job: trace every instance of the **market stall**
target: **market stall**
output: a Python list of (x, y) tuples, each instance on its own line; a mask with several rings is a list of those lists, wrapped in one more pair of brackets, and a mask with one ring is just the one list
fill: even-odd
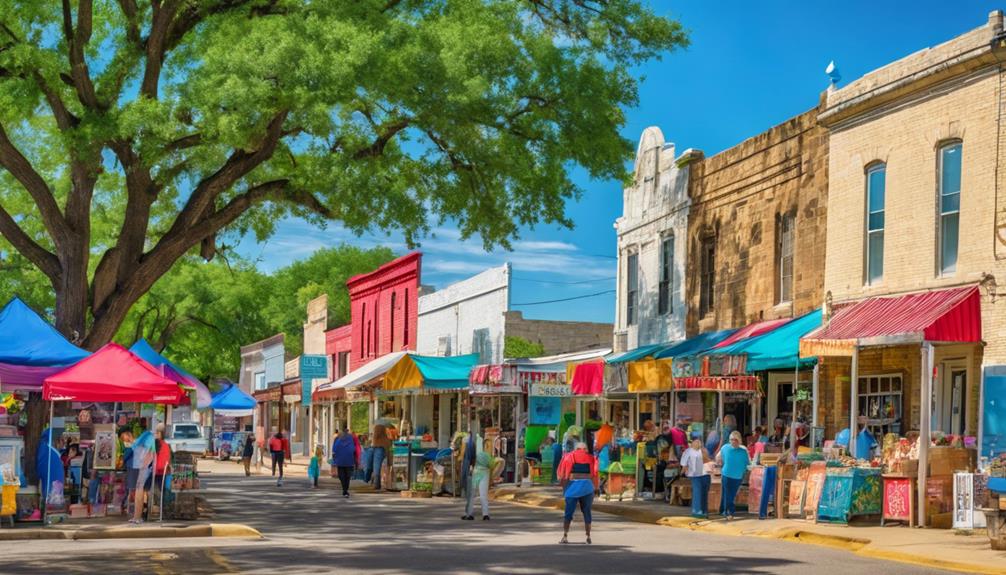
[[(99, 402), (178, 405), (185, 396), (178, 383), (163, 376), (161, 370), (155, 368), (123, 347), (113, 343), (108, 344), (75, 365), (45, 379), (42, 388), (43, 399), (50, 402), (50, 426), (45, 435), (46, 443), (41, 448), (50, 453), (55, 453), (53, 431), (55, 427), (54, 412), (56, 402), (74, 403)], [(114, 468), (98, 483), (111, 486), (102, 490), (100, 496), (74, 507), (69, 507), (63, 493), (62, 474), (57, 471), (51, 457), (42, 456), (39, 460), (47, 463), (39, 467), (42, 480), (40, 506), (47, 521), (57, 520), (64, 516), (90, 516), (97, 505), (104, 511), (114, 510), (116, 501), (121, 502), (125, 489), (114, 469), (119, 467), (112, 463), (118, 450), (114, 423), (101, 429), (95, 429), (94, 458), (99, 461), (108, 460), (106, 464), (95, 463), (95, 469)]]

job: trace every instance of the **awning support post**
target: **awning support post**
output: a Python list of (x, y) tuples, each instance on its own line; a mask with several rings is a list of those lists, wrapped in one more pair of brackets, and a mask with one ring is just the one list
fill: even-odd
[(812, 426), (817, 428), (819, 419), (818, 411), (819, 407), (819, 363), (815, 363), (812, 374)]
[(928, 454), (931, 437), (931, 426), (933, 379), (933, 347), (931, 343), (925, 341), (921, 348), (921, 365), (922, 369), (921, 386), (920, 430), (919, 445), (919, 464), (918, 503), (919, 515), (917, 524), (921, 527), (926, 527), (926, 488), (928, 476)]
[(858, 433), (858, 374), (859, 352), (859, 345), (854, 345), (852, 353), (850, 381), (850, 421), (849, 430), (850, 434), (848, 451), (850, 456), (855, 456), (856, 450), (856, 441)]

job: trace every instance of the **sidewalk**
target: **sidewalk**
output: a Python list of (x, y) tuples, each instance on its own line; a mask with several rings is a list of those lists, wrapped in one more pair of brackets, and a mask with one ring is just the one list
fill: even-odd
[[(796, 519), (760, 519), (742, 514), (742, 518), (729, 522), (721, 519), (697, 520), (690, 516), (688, 507), (671, 506), (659, 501), (605, 501), (603, 497), (595, 499), (593, 510), (619, 516), (634, 521), (723, 535), (759, 537), (820, 545), (847, 550), (860, 555), (929, 567), (973, 573), (1006, 574), (1006, 552), (992, 550), (984, 529), (969, 535), (948, 530), (899, 527), (825, 525)], [(559, 487), (534, 487), (526, 488), (504, 487), (495, 490), (492, 496), (496, 500), (547, 508), (562, 509), (564, 504)]]

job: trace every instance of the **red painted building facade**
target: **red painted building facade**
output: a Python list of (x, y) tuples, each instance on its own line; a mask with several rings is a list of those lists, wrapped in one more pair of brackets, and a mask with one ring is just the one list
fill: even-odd
[(326, 353), (329, 357), (329, 363), (331, 367), (330, 379), (334, 381), (349, 373), (350, 367), (350, 361), (352, 353), (352, 324), (347, 324), (325, 332), (325, 347)]
[[(350, 351), (348, 368), (352, 371), (374, 359), (391, 352), (416, 349), (417, 313), (421, 266), (421, 253), (414, 252), (383, 265), (372, 272), (352, 277), (347, 281), (351, 310), (351, 324), (331, 331), (340, 333), (333, 336), (333, 350)], [(345, 336), (341, 331), (349, 326), (350, 339), (347, 347)], [(338, 375), (338, 355), (334, 362)]]

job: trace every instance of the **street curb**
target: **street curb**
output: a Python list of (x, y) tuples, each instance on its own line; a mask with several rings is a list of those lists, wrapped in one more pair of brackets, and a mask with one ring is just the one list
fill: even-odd
[(241, 524), (204, 524), (184, 527), (148, 527), (84, 528), (77, 530), (47, 529), (43, 528), (0, 530), (0, 541), (49, 540), (93, 540), (118, 539), (175, 538), (212, 537), (252, 538), (263, 539), (262, 534), (254, 528)]
[[(833, 548), (868, 557), (932, 568), (990, 575), (1006, 575), (1006, 569), (991, 568), (983, 565), (943, 560), (894, 551), (870, 548), (871, 539), (826, 534), (800, 528), (756, 529), (744, 529), (734, 524), (717, 521), (701, 520), (683, 516), (666, 516), (655, 510), (627, 508), (607, 502), (597, 501), (593, 506), (594, 510), (638, 522), (719, 535), (756, 537), (788, 541)], [(504, 490), (493, 494), (494, 500), (544, 508), (562, 510), (564, 505), (562, 498), (545, 496), (541, 494)]]

